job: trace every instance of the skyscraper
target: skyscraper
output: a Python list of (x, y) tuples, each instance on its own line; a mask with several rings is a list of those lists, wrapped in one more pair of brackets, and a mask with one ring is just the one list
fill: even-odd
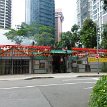
[(90, 4), (89, 0), (77, 0), (77, 13), (78, 25), (81, 27), (83, 23), (86, 18), (90, 18), (90, 6), (89, 2)]
[(55, 36), (55, 41), (58, 42), (61, 40), (62, 27), (62, 23), (64, 18), (62, 12), (62, 10), (60, 9), (56, 9), (55, 12), (55, 34), (56, 38)]
[(102, 25), (107, 23), (107, 13), (105, 10), (104, 12), (103, 6), (103, 2), (100, 0), (91, 0), (91, 6), (92, 4), (91, 8), (92, 6), (91, 11), (92, 9), (91, 14), (91, 20), (92, 18), (94, 22), (95, 21), (99, 27), (100, 29), (102, 26)]
[(107, 22), (107, 13), (105, 10), (104, 12), (103, 6), (103, 2), (100, 0), (77, 0), (77, 13), (78, 25), (81, 27), (83, 25), (83, 21), (87, 18), (91, 18), (98, 26), (99, 27), (101, 28), (102, 24), (106, 24)]
[(26, 4), (25, 9), (26, 7), (25, 12), (25, 18), (26, 16), (25, 21), (28, 25), (29, 24), (36, 23), (48, 26), (55, 27), (55, 5), (54, 0), (26, 0)]
[(10, 28), (11, 26), (11, 0), (0, 0), (0, 28)]
[(107, 24), (107, 10), (106, 12), (103, 8), (103, 2), (100, 0), (77, 0), (77, 12), (78, 22), (78, 26), (79, 24), (81, 28), (82, 27), (84, 19), (86, 18), (84, 17), (92, 19), (97, 25), (98, 29), (99, 27), (100, 35), (100, 43), (101, 41), (101, 34), (103, 26), (103, 24)]

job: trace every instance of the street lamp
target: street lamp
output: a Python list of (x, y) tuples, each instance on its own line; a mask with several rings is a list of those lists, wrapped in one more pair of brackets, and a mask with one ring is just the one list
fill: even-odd
[(97, 56), (96, 54), (97, 62), (97, 72), (99, 75), (99, 39), (100, 33), (100, 29), (96, 24), (96, 30), (97, 42)]
[[(97, 71), (99, 75), (99, 38), (100, 38), (100, 35), (102, 30), (102, 15), (100, 11), (100, 16), (98, 16), (98, 26), (96, 25), (96, 36), (97, 36), (97, 62), (98, 62), (97, 66), (98, 64)], [(103, 2), (101, 0), (99, 4), (100, 4), (100, 6), (97, 8), (99, 13), (99, 9), (101, 7), (101, 3)], [(101, 19), (100, 18), (101, 18)], [(99, 27), (98, 27), (99, 26)]]

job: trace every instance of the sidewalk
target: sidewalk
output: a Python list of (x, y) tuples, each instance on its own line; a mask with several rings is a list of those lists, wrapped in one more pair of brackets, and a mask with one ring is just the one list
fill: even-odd
[(15, 75), (1, 75), (0, 77), (0, 81), (16, 80), (26, 80), (31, 79), (44, 78), (67, 78), (80, 77), (99, 77), (103, 75), (107, 75), (107, 73), (99, 73), (101, 74), (93, 73), (59, 73), (57, 74), (29, 74)]

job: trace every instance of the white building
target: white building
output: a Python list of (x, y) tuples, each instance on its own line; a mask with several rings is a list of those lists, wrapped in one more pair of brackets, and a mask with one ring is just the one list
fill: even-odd
[(85, 19), (90, 18), (90, 2), (89, 1), (91, 0), (77, 0), (77, 16), (78, 24), (81, 28), (83, 24), (83, 23)]
[[(103, 6), (103, 2), (100, 0), (77, 0), (77, 11), (78, 25), (80, 25), (80, 27), (81, 27), (85, 18), (90, 18), (97, 23), (98, 27), (101, 28), (102, 26), (102, 24), (106, 24), (107, 22), (107, 12), (104, 11)], [(82, 10), (83, 8), (83, 12)], [(83, 16), (85, 17), (82, 17)]]
[(11, 0), (0, 0), (0, 28), (10, 28), (11, 26)]

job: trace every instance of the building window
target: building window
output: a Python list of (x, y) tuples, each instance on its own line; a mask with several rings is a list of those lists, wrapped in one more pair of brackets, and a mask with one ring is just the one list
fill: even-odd
[(97, 6), (95, 5), (94, 4), (93, 9), (96, 9)]
[(96, 0), (93, 0), (93, 4), (97, 3), (96, 2)]
[(93, 17), (95, 21), (97, 19), (97, 15), (97, 14), (93, 16), (95, 17)]
[(93, 11), (93, 15), (95, 15), (97, 13), (97, 9)]
[(34, 69), (45, 69), (45, 61), (43, 60), (34, 60), (34, 64), (33, 62), (34, 66)]

